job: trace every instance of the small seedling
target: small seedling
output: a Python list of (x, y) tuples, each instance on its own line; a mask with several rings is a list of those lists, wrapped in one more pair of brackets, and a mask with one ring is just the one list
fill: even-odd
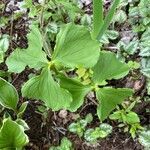
[(132, 70), (139, 69), (140, 67), (140, 63), (139, 63), (135, 61), (130, 61), (129, 60), (128, 65), (131, 71)]
[(91, 122), (92, 122), (93, 118), (91, 114), (88, 114), (85, 119), (81, 119), (79, 120), (75, 123), (70, 124), (68, 130), (69, 128), (69, 131), (76, 134), (80, 137), (82, 137), (86, 128), (87, 125)]
[(130, 110), (134, 107), (135, 103), (134, 101), (132, 104), (131, 102), (131, 105), (127, 107), (125, 107), (122, 109), (121, 110), (118, 106), (117, 108), (118, 110), (114, 112), (114, 113), (110, 115), (110, 119), (115, 120), (119, 120), (117, 121), (121, 124), (117, 125), (120, 127), (124, 127), (124, 132), (128, 132), (129, 131), (133, 139), (134, 137), (135, 139), (136, 133), (138, 130), (142, 130), (143, 128), (140, 124), (140, 120), (138, 116), (135, 112), (134, 112)]
[(90, 129), (86, 130), (85, 135), (84, 133), (84, 138), (89, 142), (93, 144), (97, 142), (98, 139), (101, 139), (107, 137), (112, 131), (112, 126), (111, 126), (108, 124), (104, 123), (102, 124), (98, 127), (97, 127), (94, 129)]
[(65, 137), (61, 140), (60, 146), (55, 146), (57, 147), (53, 146), (48, 150), (73, 150), (71, 141)]

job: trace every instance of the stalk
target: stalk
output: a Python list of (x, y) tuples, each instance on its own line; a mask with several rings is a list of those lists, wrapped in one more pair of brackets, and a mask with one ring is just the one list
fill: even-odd
[(93, 0), (93, 34), (92, 32), (93, 38), (96, 38), (98, 35), (103, 23), (103, 0)]
[(100, 40), (105, 32), (109, 26), (111, 22), (114, 15), (116, 9), (120, 2), (120, 0), (115, 0), (112, 5), (109, 11), (107, 16), (106, 17), (102, 26), (97, 37), (97, 40)]

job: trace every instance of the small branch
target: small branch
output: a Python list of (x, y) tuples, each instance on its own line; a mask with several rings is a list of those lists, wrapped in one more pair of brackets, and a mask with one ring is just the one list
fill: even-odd
[(111, 47), (107, 46), (109, 47), (103, 47), (104, 50), (120, 50), (118, 48), (114, 46), (109, 46)]
[(43, 17), (46, 3), (46, 0), (43, 0), (41, 13), (40, 16), (40, 25), (41, 31), (43, 29), (44, 25), (44, 17)]
[(11, 23), (10, 32), (10, 46), (12, 50), (13, 40), (13, 30), (14, 22), (13, 24), (14, 19), (14, 15), (12, 11), (11, 19)]

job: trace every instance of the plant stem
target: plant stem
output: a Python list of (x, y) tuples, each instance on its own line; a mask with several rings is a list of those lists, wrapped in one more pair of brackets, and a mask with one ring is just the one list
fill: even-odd
[(13, 42), (13, 33), (14, 19), (14, 14), (12, 11), (11, 20), (10, 35), (10, 46), (12, 50)]
[(97, 37), (97, 40), (100, 40), (105, 32), (109, 26), (114, 15), (115, 11), (117, 7), (120, 2), (120, 0), (115, 0), (112, 5), (109, 11), (107, 16), (106, 17), (102, 26)]
[(41, 12), (40, 17), (40, 29), (42, 34), (43, 42), (43, 46), (46, 53), (49, 57), (51, 56), (51, 52), (49, 51), (51, 51), (49, 47), (48, 48), (47, 39), (47, 32), (45, 30), (47, 27), (47, 25), (45, 29), (44, 24), (44, 15), (43, 17), (45, 9), (45, 5), (46, 5), (48, 1), (47, 0), (43, 0)]
[(46, 2), (46, 0), (43, 0), (41, 13), (40, 16), (40, 25), (41, 31), (43, 29), (44, 23), (43, 13), (44, 13)]
[(94, 39), (97, 37), (100, 30), (103, 24), (103, 1), (101, 0), (93, 0), (93, 33), (92, 34)]

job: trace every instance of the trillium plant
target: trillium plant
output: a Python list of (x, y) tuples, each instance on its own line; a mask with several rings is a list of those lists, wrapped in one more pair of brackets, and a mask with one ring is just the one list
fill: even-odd
[[(115, 107), (128, 97), (132, 95), (133, 91), (127, 88), (117, 88), (108, 86), (108, 81), (114, 79), (120, 79), (127, 75), (129, 71), (128, 65), (119, 61), (114, 53), (102, 50), (100, 41), (107, 29), (113, 17), (115, 10), (118, 5), (120, 0), (114, 0), (114, 1), (106, 17), (103, 16), (103, 5), (102, 0), (93, 0), (93, 27), (91, 30), (84, 26), (73, 23), (69, 23), (61, 25), (59, 32), (57, 35), (54, 49), (48, 52), (46, 50), (44, 45), (46, 40), (41, 33), (37, 23), (32, 22), (32, 23), (29, 27), (29, 34), (27, 35), (28, 43), (28, 47), (25, 49), (18, 48), (14, 50), (6, 60), (6, 64), (10, 73), (21, 73), (27, 67), (37, 70), (37, 74), (24, 83), (21, 90), (22, 96), (31, 99), (43, 101), (46, 106), (54, 111), (65, 109), (74, 112), (81, 107), (87, 94), (91, 91), (95, 93), (98, 102), (97, 109), (97, 114), (101, 122), (104, 121)], [(28, 138), (24, 132), (28, 127), (27, 125), (20, 117), (25, 110), (26, 104), (22, 104), (21, 108), (18, 109), (17, 104), (19, 100), (17, 92), (13, 86), (0, 77), (0, 103), (5, 108), (12, 109), (17, 116), (16, 120), (10, 116), (5, 118), (0, 128), (0, 148), (15, 147), (19, 148), (24, 146), (28, 142)], [(71, 71), (75, 72), (74, 76), (69, 75)], [(9, 141), (5, 139), (10, 139)]]
[[(116, 108), (116, 105), (121, 103), (125, 99), (129, 96), (131, 96), (133, 92), (131, 89), (123, 88), (116, 88), (107, 86), (107, 81), (113, 79), (119, 79), (127, 75), (129, 71), (128, 65), (119, 61), (114, 53), (106, 51), (100, 50), (100, 45), (99, 41), (107, 27), (113, 15), (112, 15), (119, 1), (114, 1), (114, 2), (110, 11), (104, 20), (103, 19), (99, 20), (99, 27), (94, 21), (94, 26), (91, 32), (85, 27), (80, 25), (76, 25), (73, 23), (69, 23), (62, 26), (56, 38), (56, 44), (50, 58), (43, 50), (43, 38), (37, 26), (33, 24), (30, 27), (30, 32), (27, 37), (28, 37), (28, 49), (20, 49), (18, 48), (7, 58), (6, 63), (8, 67), (10, 72), (20, 73), (24, 70), (26, 66), (33, 68), (37, 70), (41, 70), (39, 74), (28, 81), (23, 85), (22, 89), (22, 93), (23, 97), (40, 100), (44, 102), (47, 107), (52, 109), (53, 111), (57, 111), (61, 109), (65, 109), (69, 110), (73, 112), (77, 110), (82, 105), (87, 94), (91, 91), (95, 92), (97, 99), (99, 103), (97, 107), (97, 114), (100, 120), (102, 121), (107, 118), (111, 111)], [(82, 68), (86, 70), (90, 69), (92, 74), (89, 78), (90, 80), (89, 84), (84, 84), (77, 79), (69, 76), (68, 71), (73, 70), (77, 70), (78, 68)], [(96, 18), (99, 13), (94, 12), (94, 19), (96, 22)], [(93, 7), (98, 7), (95, 3)]]

